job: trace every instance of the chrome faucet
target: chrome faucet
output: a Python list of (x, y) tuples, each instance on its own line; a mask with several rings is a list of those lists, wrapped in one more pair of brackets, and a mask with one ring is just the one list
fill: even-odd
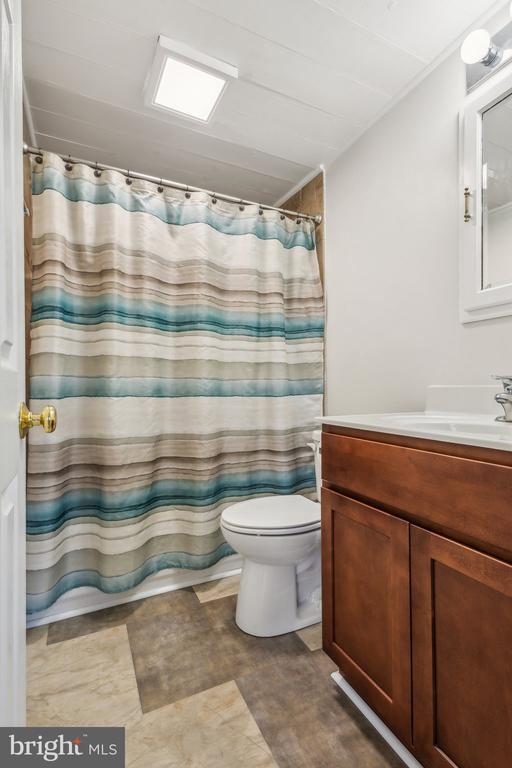
[(505, 390), (495, 395), (495, 401), (503, 407), (504, 415), (496, 417), (496, 421), (512, 423), (512, 375), (503, 376), (501, 375), (493, 375), (493, 379), (501, 381)]

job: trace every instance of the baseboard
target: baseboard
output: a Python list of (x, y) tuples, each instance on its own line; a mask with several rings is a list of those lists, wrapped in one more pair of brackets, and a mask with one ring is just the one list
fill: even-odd
[(368, 705), (348, 683), (339, 672), (334, 672), (331, 676), (334, 681), (339, 687), (366, 718), (408, 768), (423, 768), (422, 766), (410, 752)]
[(167, 569), (150, 576), (134, 589), (122, 593), (106, 594), (94, 588), (88, 587), (83, 587), (72, 590), (62, 596), (48, 609), (27, 617), (27, 628), (30, 628), (59, 621), (69, 618), (164, 593), (226, 577), (239, 574), (241, 570), (242, 558), (238, 553), (224, 558), (212, 567), (204, 570), (176, 569)]

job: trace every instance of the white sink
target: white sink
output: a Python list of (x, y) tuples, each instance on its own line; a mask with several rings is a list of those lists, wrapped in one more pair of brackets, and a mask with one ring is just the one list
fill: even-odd
[(485, 435), (500, 439), (512, 440), (512, 432), (510, 432), (510, 425), (508, 425), (508, 429), (503, 427), (503, 425), (471, 422), (462, 420), (460, 422), (455, 420), (452, 422), (416, 421), (404, 422), (414, 429), (445, 433), (446, 432), (458, 434), (475, 435)]
[[(500, 414), (500, 410), (489, 396), (493, 390), (483, 386), (484, 403), (489, 412), (458, 412), (447, 410), (427, 410), (422, 412), (369, 414), (333, 416), (326, 416), (321, 419), (323, 423), (350, 428), (402, 435), (512, 451), (512, 423), (496, 422), (495, 417)], [(427, 406), (433, 402), (437, 406), (442, 405), (442, 388), (438, 387), (433, 393), (427, 393)], [(456, 399), (453, 386), (448, 393), (451, 406)], [(476, 395), (474, 386), (470, 393), (472, 400), (476, 403)], [(462, 397), (462, 402), (469, 403), (469, 398)]]
[(512, 424), (495, 421), (493, 417), (486, 414), (473, 414), (418, 412), (407, 413), (371, 414), (343, 416), (327, 416), (321, 419), (323, 423), (357, 429), (452, 442), (508, 450), (512, 450)]
[(402, 414), (391, 414), (383, 416), (392, 424), (405, 427), (409, 429), (438, 434), (464, 435), (476, 438), (482, 436), (495, 440), (512, 442), (512, 423), (498, 422), (487, 414), (450, 414), (443, 412), (438, 414), (425, 412), (424, 413)]

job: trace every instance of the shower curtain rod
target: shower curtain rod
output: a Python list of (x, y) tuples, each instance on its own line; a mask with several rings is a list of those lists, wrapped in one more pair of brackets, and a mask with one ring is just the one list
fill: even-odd
[[(124, 175), (129, 179), (139, 179), (149, 181), (167, 187), (193, 192), (203, 192), (217, 199), (238, 203), (242, 205), (255, 205), (259, 206), (260, 210), (269, 210), (278, 212), (282, 214), (304, 219), (312, 220), (318, 226), (322, 220), (322, 215), (318, 214), (314, 215), (302, 213), (259, 203), (212, 191), (149, 175), (100, 163), (85, 160), (58, 153), (55, 153), (63, 160), (73, 164), (83, 164), (94, 169), (103, 170), (111, 170), (116, 171)], [(31, 147), (24, 143), (23, 148), (23, 153), (42, 157), (44, 151), (39, 148)]]

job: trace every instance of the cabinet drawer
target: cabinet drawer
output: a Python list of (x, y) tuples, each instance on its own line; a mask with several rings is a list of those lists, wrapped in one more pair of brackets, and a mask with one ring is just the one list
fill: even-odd
[(330, 433), (324, 431), (322, 435), (322, 477), (325, 482), (346, 493), (355, 495), (379, 504), (405, 518), (462, 541), (491, 551), (510, 561), (512, 549), (512, 467), (387, 443)]

